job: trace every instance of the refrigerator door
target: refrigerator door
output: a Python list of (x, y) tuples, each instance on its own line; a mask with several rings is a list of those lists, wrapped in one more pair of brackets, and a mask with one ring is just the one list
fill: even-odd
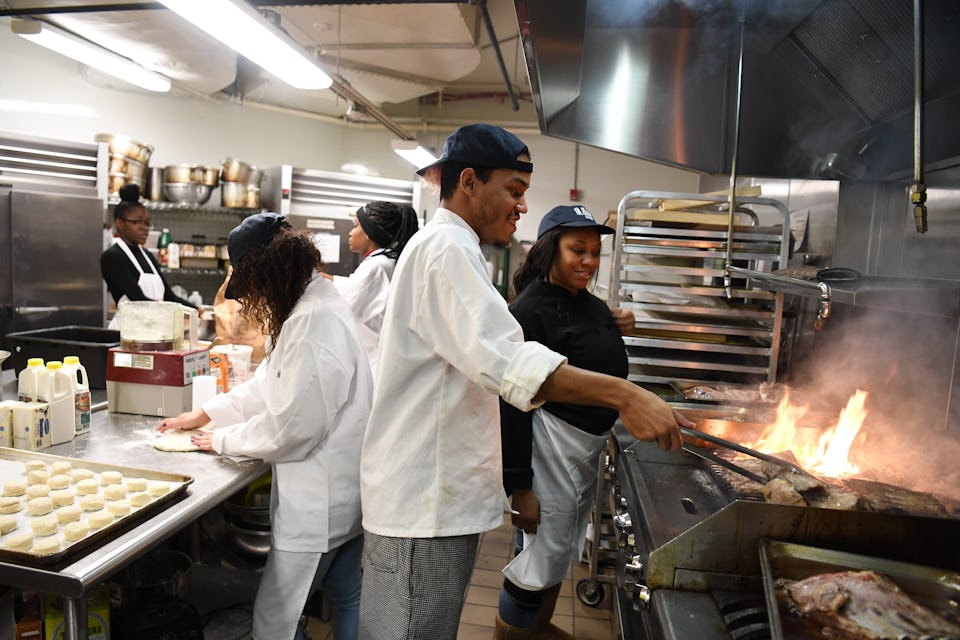
[(4, 336), (12, 331), (11, 326), (13, 313), (12, 306), (12, 285), (14, 277), (12, 270), (12, 259), (10, 247), (10, 239), (12, 235), (10, 204), (12, 190), (0, 184), (0, 348), (5, 348)]

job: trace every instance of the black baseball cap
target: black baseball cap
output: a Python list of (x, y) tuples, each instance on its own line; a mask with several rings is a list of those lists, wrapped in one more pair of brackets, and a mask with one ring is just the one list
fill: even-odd
[(539, 225), (537, 235), (538, 239), (551, 230), (558, 227), (596, 227), (600, 234), (612, 234), (616, 231), (610, 227), (597, 222), (591, 213), (584, 206), (569, 206), (561, 205), (553, 208), (544, 216)]
[[(236, 265), (247, 255), (252, 251), (267, 244), (279, 233), (282, 228), (289, 226), (284, 217), (275, 213), (267, 212), (252, 215), (244, 219), (238, 226), (231, 230), (228, 236), (228, 252), (231, 264)], [(224, 294), (227, 299), (236, 299), (232, 288), (232, 282), (228, 282)]]
[(486, 124), (471, 124), (459, 128), (446, 139), (442, 156), (437, 161), (418, 170), (416, 174), (423, 176), (432, 168), (447, 162), (460, 162), (478, 167), (494, 169), (514, 169), (528, 173), (532, 173), (533, 167), (527, 146), (513, 134), (497, 126)]

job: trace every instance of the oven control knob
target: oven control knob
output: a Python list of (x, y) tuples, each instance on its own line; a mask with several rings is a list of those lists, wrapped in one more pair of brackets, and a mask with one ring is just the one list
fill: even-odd
[(613, 519), (614, 525), (621, 530), (626, 529), (632, 528), (632, 519), (629, 513), (619, 513), (615, 515), (614, 514)]
[(628, 502), (626, 498), (623, 495), (619, 496), (619, 505), (624, 508), (628, 507)]
[(637, 585), (632, 592), (633, 609), (639, 613), (648, 609), (651, 596), (650, 588), (645, 585)]
[(629, 561), (625, 565), (625, 570), (629, 573), (633, 573), (637, 574), (641, 573), (643, 568), (643, 564), (639, 555), (636, 554), (631, 556)]
[(626, 535), (618, 538), (618, 547), (622, 550), (627, 550), (634, 551), (636, 548), (636, 539), (634, 533), (627, 533)]
[(631, 548), (635, 548), (636, 546), (636, 539), (634, 534), (633, 533), (629, 533), (626, 537), (626, 545)]

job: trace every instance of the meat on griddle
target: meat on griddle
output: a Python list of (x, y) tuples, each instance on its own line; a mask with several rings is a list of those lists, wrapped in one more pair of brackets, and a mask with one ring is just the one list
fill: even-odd
[(908, 638), (953, 639), (960, 638), (960, 626), (934, 611), (918, 603), (887, 577), (874, 571), (850, 571), (815, 575), (802, 580), (778, 579), (775, 584), (778, 601), (790, 610), (820, 626), (823, 637), (839, 640), (882, 640)]

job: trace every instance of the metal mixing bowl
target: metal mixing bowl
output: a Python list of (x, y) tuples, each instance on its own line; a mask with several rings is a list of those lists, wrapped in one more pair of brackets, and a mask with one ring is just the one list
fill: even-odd
[(199, 205), (207, 202), (212, 194), (213, 187), (209, 185), (191, 183), (165, 182), (163, 185), (163, 191), (165, 198), (169, 201), (178, 203), (195, 204)]

